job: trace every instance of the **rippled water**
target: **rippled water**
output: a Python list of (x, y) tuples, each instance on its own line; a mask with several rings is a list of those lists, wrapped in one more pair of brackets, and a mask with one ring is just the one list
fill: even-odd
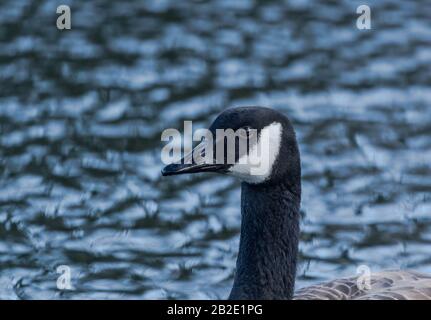
[[(372, 30), (356, 29), (356, 7), (364, 1), (126, 1), (2, 1), (0, 10), (0, 298), (125, 298), (226, 298), (232, 284), (239, 233), (239, 184), (230, 178), (213, 175), (161, 178), (160, 135), (165, 128), (182, 128), (182, 120), (193, 120), (196, 126), (207, 126), (218, 112), (229, 106), (266, 105), (286, 112), (297, 130), (303, 162), (303, 219), (297, 287), (355, 273), (357, 265), (366, 264), (373, 270), (385, 268), (412, 268), (431, 273), (431, 121), (431, 3), (427, 1), (368, 1), (372, 11)], [(58, 31), (55, 26), (57, 4), (70, 3), (72, 11), (72, 31)], [(70, 266), (74, 291), (57, 290), (57, 266)]]

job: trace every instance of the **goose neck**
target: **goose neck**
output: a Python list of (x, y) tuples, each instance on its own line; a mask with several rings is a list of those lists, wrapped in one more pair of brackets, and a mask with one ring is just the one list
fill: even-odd
[(243, 182), (241, 200), (241, 217), (242, 215), (239, 254), (238, 255), (234, 283), (229, 299), (290, 299), (293, 294), (296, 271), (299, 231), (299, 210), (300, 198), (292, 192), (283, 184), (267, 186), (251, 185)]

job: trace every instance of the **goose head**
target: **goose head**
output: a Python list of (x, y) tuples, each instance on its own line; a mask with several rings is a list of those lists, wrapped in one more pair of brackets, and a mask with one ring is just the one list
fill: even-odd
[(239, 107), (227, 109), (218, 116), (209, 128), (210, 138), (206, 138), (178, 163), (167, 165), (162, 171), (163, 176), (204, 172), (214, 172), (233, 176), (246, 183), (251, 185), (274, 184), (282, 182), (291, 183), (294, 187), (300, 179), (300, 167), (299, 154), (294, 131), (288, 118), (278, 111), (263, 107)]

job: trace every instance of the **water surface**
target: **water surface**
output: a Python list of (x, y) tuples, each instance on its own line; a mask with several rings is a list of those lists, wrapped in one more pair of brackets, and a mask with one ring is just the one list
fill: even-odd
[[(167, 128), (182, 128), (184, 120), (193, 120), (196, 127), (207, 127), (218, 113), (229, 106), (267, 105), (287, 113), (296, 128), (302, 156), (303, 172), (302, 232), (297, 287), (356, 273), (357, 265), (366, 264), (371, 270), (409, 268), (431, 273), (431, 137), (431, 3), (427, 1), (235, 1), (70, 1), (2, 0), (0, 8), (0, 299), (153, 299), (226, 298), (232, 284), (239, 237), (239, 184), (234, 179), (215, 175), (161, 178), (160, 133)], [(55, 26), (57, 4), (70, 4), (72, 11), (72, 31), (58, 31)], [(368, 2), (372, 11), (372, 30), (356, 29), (357, 6)], [(71, 267), (73, 291), (58, 290), (56, 268), (62, 264)]]

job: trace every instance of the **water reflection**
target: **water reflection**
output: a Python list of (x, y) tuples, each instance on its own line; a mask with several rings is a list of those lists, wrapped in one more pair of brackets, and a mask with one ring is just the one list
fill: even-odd
[[(72, 31), (59, 32), (55, 27), (57, 1), (6, 1), (0, 3), (0, 206), (0, 298), (127, 298), (225, 298), (230, 290), (237, 251), (239, 228), (239, 184), (230, 178), (215, 176), (160, 178), (160, 132), (169, 127), (181, 129), (183, 120), (193, 120), (195, 126), (206, 126), (225, 106), (266, 104), (288, 113), (297, 130), (303, 161), (303, 209), (301, 259), (297, 287), (354, 273), (358, 264), (368, 264), (372, 270), (403, 267), (431, 272), (429, 253), (431, 198), (430, 82), (431, 40), (430, 2), (424, 1), (397, 2), (388, 0), (372, 3), (373, 30), (360, 32), (355, 26), (357, 1), (172, 1), (72, 2)], [(56, 290), (56, 267), (67, 264), (72, 270), (73, 291)]]

